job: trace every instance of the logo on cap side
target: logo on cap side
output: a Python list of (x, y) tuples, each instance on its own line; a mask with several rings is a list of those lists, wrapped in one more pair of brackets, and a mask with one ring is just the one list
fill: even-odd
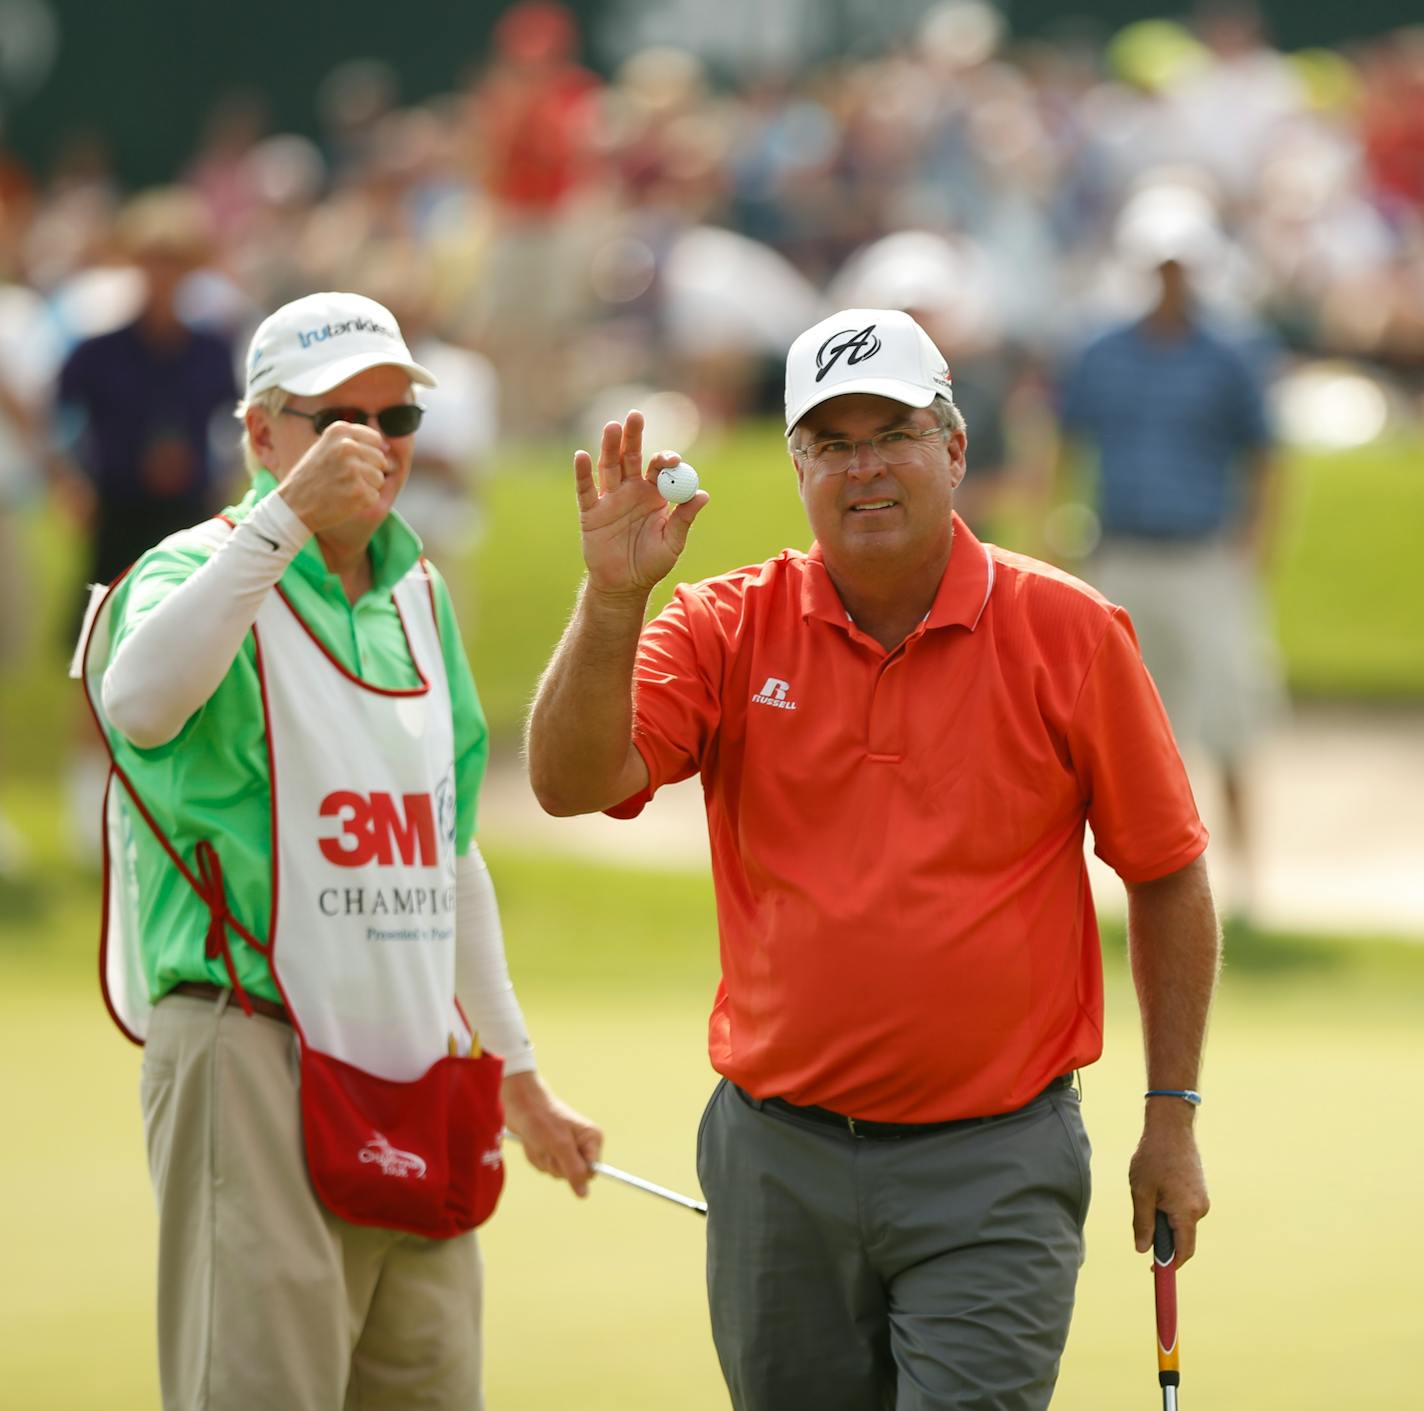
[(334, 325), (329, 323), (321, 327), (305, 331), (298, 331), (298, 336), (302, 349), (307, 349), (312, 343), (320, 342), (352, 332), (371, 332), (390, 339), (395, 339), (399, 336), (392, 330), (366, 317), (357, 317)]
[(831, 335), (821, 346), (816, 355), (817, 373), (815, 380), (819, 384), (833, 369), (844, 355), (848, 366), (853, 366), (874, 356), (881, 350), (882, 342), (875, 334), (876, 325), (872, 324), (861, 330), (842, 330)]

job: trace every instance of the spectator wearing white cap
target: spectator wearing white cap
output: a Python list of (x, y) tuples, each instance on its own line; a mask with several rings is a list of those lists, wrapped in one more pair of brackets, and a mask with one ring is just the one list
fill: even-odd
[(670, 605), (644, 628), (648, 593), (675, 565), (708, 494), (666, 507), (655, 486), (672, 453), (643, 458), (641, 414), (605, 426), (597, 462), (581, 451), (574, 463), (587, 581), (535, 699), (528, 740), (531, 783), (548, 812), (635, 814), (658, 787), (698, 773), (706, 801), (723, 970), (709, 1022), (709, 1057), (722, 1076), (698, 1128), (698, 1171), (708, 1203), (708, 1289), (714, 1339), (736, 1411), (1042, 1410), (1050, 1400), (1073, 1305), (1089, 1193), (1088, 1146), (1071, 1074), (1100, 1056), (1103, 1028), (1100, 946), (1083, 857), (1085, 826), (1129, 888), (1129, 932), (1147, 1042), (1149, 1080), (1143, 1134), (1130, 1171), (1136, 1247), (1146, 1252), (1160, 1208), (1187, 1259), (1208, 1200), (1191, 1127), (1206, 1013), (1214, 981), (1218, 938), (1201, 856), (1206, 841), (1169, 728), (1124, 613), (1078, 580), (978, 540), (954, 509), (969, 444), (943, 356), (904, 312), (844, 309), (796, 338), (786, 362), (786, 426), (795, 478), (816, 543), (675, 591)]
[(103, 966), (107, 1003), (123, 1031), (145, 1047), (141, 1084), (146, 1141), (159, 1212), (159, 1354), (166, 1408), (472, 1407), (479, 1404), (481, 1265), (473, 1228), (491, 1213), (503, 1179), (499, 1140), (505, 1117), (534, 1163), (584, 1194), (602, 1134), (543, 1088), (508, 975), (493, 888), (472, 836), (489, 740), (446, 586), (393, 506), (409, 474), (421, 411), (414, 388), (434, 385), (384, 306), (353, 294), (322, 293), (280, 307), (253, 335), (241, 412), (252, 490), (221, 516), (165, 539), (95, 603), (81, 669), (113, 763), (107, 807), (110, 869)]

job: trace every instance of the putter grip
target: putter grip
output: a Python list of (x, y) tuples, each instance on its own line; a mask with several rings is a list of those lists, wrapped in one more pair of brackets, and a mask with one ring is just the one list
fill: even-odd
[(1159, 1384), (1164, 1387), (1179, 1385), (1176, 1277), (1176, 1257), (1173, 1233), (1165, 1213), (1159, 1210), (1156, 1214), (1153, 1254), (1153, 1265), (1159, 1377)]

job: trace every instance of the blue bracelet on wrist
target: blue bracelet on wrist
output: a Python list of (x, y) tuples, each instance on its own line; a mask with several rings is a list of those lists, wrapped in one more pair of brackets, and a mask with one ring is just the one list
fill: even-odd
[(1181, 1099), (1194, 1106), (1198, 1106), (1202, 1104), (1203, 1099), (1201, 1094), (1194, 1090), (1181, 1090), (1153, 1089), (1146, 1092), (1143, 1098), (1162, 1097), (1172, 1097)]

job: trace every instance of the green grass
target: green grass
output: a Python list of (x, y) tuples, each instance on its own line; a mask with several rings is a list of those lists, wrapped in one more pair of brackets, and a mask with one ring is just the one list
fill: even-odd
[(1424, 696), (1424, 557), (1419, 550), (1419, 532), (1424, 523), (1424, 447), (1418, 439), (1400, 438), (1346, 454), (1302, 456), (1288, 463), (1282, 549), (1273, 585), (1275, 612), (1290, 685), (1301, 694), (1388, 700)]
[[(1424, 989), (1424, 947), (1302, 936), (1234, 937), (1212, 1036), (1200, 1131), (1215, 1201), (1198, 1260), (1181, 1274), (1184, 1391), (1195, 1405), (1273, 1411), (1383, 1411), (1400, 1405), (1417, 1295), (1412, 1268), (1423, 1251), (1409, 1199), (1424, 1149), (1416, 1112), (1424, 1073), (1417, 1018)], [(6, 1075), (7, 1157), (0, 1170), (7, 1276), (0, 1284), (0, 1371), (6, 1406), (131, 1411), (156, 1405), (152, 1320), (154, 1227), (136, 1103), (138, 1055), (107, 1021), (95, 985), (94, 933), (98, 896), (95, 880), (59, 864), (56, 801), (38, 785), (13, 791), (12, 802), (42, 854), (28, 889), (0, 891), (0, 1068)], [(715, 978), (715, 928), (708, 880), (490, 847), (514, 968), (547, 1077), (562, 1094), (605, 1124), (609, 1161), (680, 1189), (696, 1190), (692, 1148), (699, 1111), (714, 1081), (705, 1059), (705, 1016)], [(705, 1325), (700, 1224), (692, 1216), (607, 1182), (584, 1205), (515, 1160), (502, 1210), (482, 1234), (487, 1266), (487, 1379), (491, 1411), (707, 1411), (727, 1405)], [(1149, 1271), (1128, 1242), (1125, 1171), (1140, 1114), (1141, 1052), (1119, 930), (1108, 931), (1108, 1055), (1085, 1074), (1086, 1112), (1097, 1153), (1088, 1258), (1055, 1411), (1156, 1405)]]
[[(1413, 542), (1424, 517), (1424, 441), (1413, 438), (1337, 455), (1298, 455), (1288, 459), (1284, 522), (1271, 599), (1290, 685), (1298, 694), (1373, 701), (1424, 700), (1424, 560)], [(475, 675), (499, 747), (515, 745), (535, 683), (567, 619), (582, 572), (567, 449), (535, 447), (509, 450), (487, 486), (488, 534), (459, 581), (469, 585), (459, 606)], [(677, 577), (688, 582), (767, 557), (786, 546), (807, 547), (810, 537), (777, 426), (763, 422), (689, 448), (714, 499), (695, 527)], [(79, 566), (72, 536), (53, 515), (36, 514), (28, 525), (27, 554), (36, 571), (36, 651), (22, 671), (0, 678), (0, 782), (6, 774), (49, 774), (59, 760), (78, 701), (62, 674), (59, 647), (72, 612)], [(654, 596), (654, 607), (664, 603), (674, 587), (669, 581)]]

